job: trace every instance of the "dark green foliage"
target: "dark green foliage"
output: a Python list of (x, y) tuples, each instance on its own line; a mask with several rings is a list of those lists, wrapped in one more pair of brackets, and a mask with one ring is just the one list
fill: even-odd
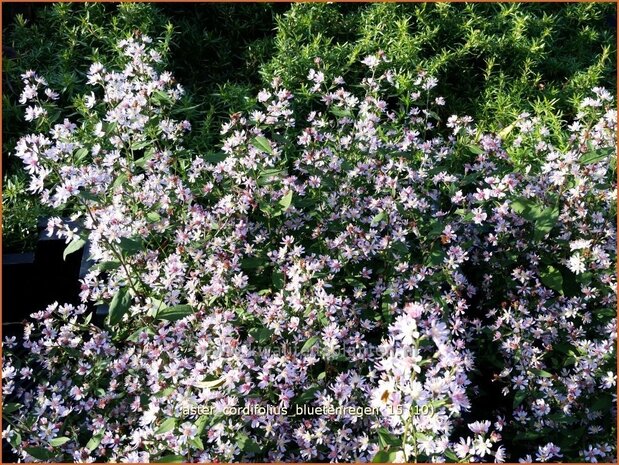
[(2, 227), (3, 251), (20, 253), (29, 250), (33, 250), (36, 242), (37, 234), (37, 225), (39, 216), (44, 215), (46, 210), (39, 202), (37, 198), (25, 191), (28, 186), (27, 174), (21, 171), (15, 174), (4, 177), (2, 188)]
[(612, 4), (529, 4), (499, 3), (489, 4), (461, 3), (405, 4), (377, 3), (373, 4), (295, 4), (288, 13), (278, 18), (278, 31), (275, 41), (277, 50), (273, 59), (262, 68), (265, 80), (277, 75), (282, 77), (286, 85), (294, 89), (301, 88), (306, 81), (307, 69), (314, 66), (314, 58), (320, 56), (325, 74), (332, 77), (340, 73), (348, 82), (354, 82), (364, 73), (358, 61), (368, 54), (383, 50), (392, 61), (391, 66), (414, 74), (423, 68), (440, 80), (437, 94), (446, 97), (448, 114), (472, 115), (484, 129), (497, 130), (508, 125), (523, 111), (544, 109), (553, 119), (562, 115), (566, 120), (575, 114), (574, 106), (592, 86), (600, 85), (615, 89), (615, 22), (616, 6)]
[(191, 101), (187, 106), (197, 106), (188, 113), (183, 112), (183, 117), (191, 120), (194, 126), (190, 141), (200, 149), (211, 150), (219, 141), (219, 129), (229, 114), (250, 109), (253, 105), (253, 97), (261, 87), (259, 67), (270, 59), (273, 52), (273, 40), (276, 14), (289, 8), (284, 4), (239, 4), (216, 3), (212, 4), (160, 4), (161, 11), (174, 24), (176, 33), (171, 47), (170, 66), (176, 78), (187, 88)]

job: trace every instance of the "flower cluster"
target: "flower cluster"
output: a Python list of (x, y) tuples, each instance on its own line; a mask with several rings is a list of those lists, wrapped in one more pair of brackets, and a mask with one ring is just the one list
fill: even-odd
[[(5, 341), (3, 393), (11, 422), (3, 435), (22, 460), (87, 461), (503, 461), (510, 459), (609, 461), (615, 454), (610, 427), (615, 417), (615, 221), (616, 112), (608, 92), (597, 88), (563, 138), (543, 126), (543, 120), (526, 114), (499, 134), (480, 134), (470, 118), (450, 116), (444, 129), (437, 113), (447, 102), (429, 96), (437, 81), (423, 72), (405, 86), (381, 52), (363, 60), (371, 72), (353, 92), (339, 76), (329, 80), (318, 61), (307, 77), (317, 107), (302, 119), (295, 114), (293, 94), (277, 79), (259, 93), (255, 112), (234, 115), (222, 126), (222, 150), (197, 154), (182, 141), (190, 122), (175, 120), (173, 106), (184, 92), (169, 73), (159, 69), (162, 58), (147, 36), (120, 42), (125, 69), (114, 72), (95, 62), (87, 75), (94, 91), (75, 102), (81, 119), (53, 125), (48, 134), (25, 135), (15, 149), (31, 175), (30, 190), (73, 221), (50, 218), (47, 231), (67, 240), (69, 254), (87, 243), (93, 265), (82, 281), (81, 306), (54, 304), (33, 316), (22, 342)], [(483, 383), (500, 384), (503, 395), (490, 410), (476, 404)], [(24, 103), (36, 98), (44, 79), (28, 72)], [(110, 311), (103, 325), (90, 322), (92, 307), (106, 303)]]

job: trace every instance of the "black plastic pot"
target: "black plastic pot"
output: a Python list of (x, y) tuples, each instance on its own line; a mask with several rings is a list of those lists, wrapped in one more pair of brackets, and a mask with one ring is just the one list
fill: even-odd
[(41, 310), (56, 301), (63, 303), (79, 304), (79, 296), (80, 286), (79, 281), (83, 250), (77, 251), (63, 259), (63, 255), (66, 245), (64, 241), (54, 237), (50, 238), (42, 231), (39, 236), (35, 251), (31, 253), (3, 255), (2, 286), (2, 306), (3, 336), (21, 335), (23, 322), (28, 320), (31, 313)]
[(11, 335), (14, 324), (26, 319), (36, 308), (35, 303), (35, 293), (32, 284), (30, 283), (35, 275), (35, 255), (33, 251), (32, 253), (8, 254), (3, 255), (2, 264), (2, 293), (3, 335)]

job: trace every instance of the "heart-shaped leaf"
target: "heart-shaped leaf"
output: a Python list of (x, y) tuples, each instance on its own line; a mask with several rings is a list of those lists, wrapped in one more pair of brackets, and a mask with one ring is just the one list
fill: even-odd
[(157, 313), (156, 318), (164, 320), (173, 321), (179, 320), (185, 317), (194, 313), (194, 309), (189, 305), (179, 305), (165, 308), (161, 310)]
[(157, 435), (163, 434), (173, 430), (176, 425), (176, 419), (174, 418), (168, 418), (161, 423), (159, 427), (155, 432), (154, 434)]
[(114, 297), (110, 305), (108, 319), (108, 323), (111, 325), (115, 325), (119, 323), (122, 319), (122, 318), (129, 309), (131, 305), (132, 301), (129, 291), (128, 287), (121, 287)]
[(272, 154), (273, 152), (271, 145), (268, 139), (263, 136), (257, 136), (250, 141), (252, 145), (260, 150), (269, 154)]
[(63, 260), (67, 261), (66, 260), (66, 257), (70, 254), (75, 252), (81, 249), (86, 243), (87, 242), (83, 239), (78, 237), (79, 238), (76, 238), (70, 243), (68, 245), (65, 249), (63, 255)]

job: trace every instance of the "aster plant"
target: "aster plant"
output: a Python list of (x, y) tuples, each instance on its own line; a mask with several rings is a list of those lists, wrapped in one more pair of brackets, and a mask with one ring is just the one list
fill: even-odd
[[(60, 213), (48, 221), (48, 233), (66, 239), (68, 255), (87, 245), (92, 266), (82, 281), (81, 305), (55, 303), (33, 315), (22, 340), (5, 339), (3, 357), (4, 438), (22, 461), (164, 461), (413, 461), (417, 462), (542, 461), (609, 461), (614, 458), (616, 298), (615, 292), (616, 112), (611, 94), (597, 87), (581, 105), (579, 117), (561, 135), (550, 131), (538, 116), (525, 114), (498, 134), (482, 134), (470, 118), (453, 116), (443, 123), (434, 110), (449, 103), (432, 93), (437, 80), (423, 72), (413, 76), (390, 69), (388, 58), (381, 51), (362, 60), (369, 70), (363, 82), (350, 86), (339, 76), (326, 76), (318, 58), (306, 78), (317, 109), (298, 116), (293, 96), (277, 78), (257, 95), (255, 112), (233, 114), (221, 130), (221, 147), (199, 154), (183, 142), (191, 123), (179, 119), (174, 105), (185, 92), (170, 73), (161, 69), (162, 50), (149, 37), (137, 35), (117, 44), (125, 67), (116, 71), (94, 62), (87, 77), (93, 91), (75, 100), (76, 118), (59, 123), (50, 118), (57, 95), (35, 71), (24, 74), (26, 115), (39, 132), (22, 137), (15, 150), (30, 175), (30, 191)], [(502, 392), (494, 407), (482, 408), (477, 401), (487, 380)], [(105, 322), (91, 322), (95, 304), (109, 306)]]

